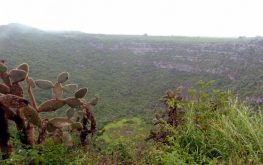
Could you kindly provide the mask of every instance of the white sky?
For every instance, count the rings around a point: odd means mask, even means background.
[[[0,0],[0,25],[11,23],[20,23],[46,30],[75,30],[90,33],[119,34],[142,34],[146,33],[150,35],[172,35],[195,36],[216,36],[220,37],[225,36],[255,36],[259,35],[263,36],[263,0]]]

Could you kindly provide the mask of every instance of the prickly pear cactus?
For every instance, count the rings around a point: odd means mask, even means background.
[[[84,151],[87,151],[87,147],[88,142],[87,141],[87,137],[89,134],[93,135],[93,134],[96,130],[96,121],[93,115],[92,111],[92,107],[96,105],[98,101],[98,97],[97,96],[92,99],[89,101],[85,100],[84,98],[87,93],[87,88],[82,88],[78,90],[77,90],[74,95],[76,97],[70,97],[62,100],[67,105],[70,107],[66,112],[66,117],[61,118],[61,117],[54,118],[48,121],[48,127],[47,131],[53,136],[55,141],[63,143],[67,146],[71,146],[74,143],[68,140],[73,138],[69,138],[71,132],[76,132],[76,131],[80,133],[80,135],[79,135],[81,143],[83,146]],[[60,131],[61,137],[60,135],[59,137],[57,131],[59,130],[63,130],[62,132]],[[60,137],[60,140],[58,140],[59,138]]]
[[[167,137],[168,137],[173,129],[169,129],[172,128],[177,127],[181,118],[179,116],[179,111],[181,108],[180,103],[181,105],[182,99],[182,93],[183,87],[180,86],[174,90],[167,90],[166,95],[162,97],[160,101],[164,104],[165,107],[166,108],[155,114],[155,118],[153,120],[154,127],[151,129],[149,137],[145,140],[149,140],[152,139],[156,141],[164,143],[168,143]]]
[[[72,90],[73,91],[77,89],[77,85],[71,86],[69,85],[71,84],[66,85],[66,90],[64,89],[62,83],[66,82],[69,78],[69,73],[67,72],[61,72],[57,77],[57,82],[55,84],[48,80],[44,80],[40,79],[35,81],[36,86],[37,86],[42,89],[46,90],[50,90],[52,91],[52,95],[53,99],[58,100],[62,98],[64,91],[69,92]]]
[[[19,134],[21,143],[32,146],[36,141],[38,144],[43,142],[47,137],[48,133],[51,134],[54,140],[59,143],[63,143],[67,146],[71,146],[74,145],[71,135],[74,132],[79,132],[80,141],[84,148],[84,150],[87,150],[87,137],[90,133],[92,135],[96,130],[96,121],[92,112],[92,107],[96,105],[98,101],[98,96],[88,102],[84,97],[88,94],[88,88],[82,88],[78,89],[78,84],[64,84],[69,78],[69,72],[63,72],[58,74],[56,82],[54,83],[49,80],[40,79],[36,80],[29,76],[30,69],[28,64],[24,63],[12,69],[8,68],[4,60],[0,60],[0,77],[3,83],[0,83],[0,146],[2,154],[2,158],[4,159],[8,158],[12,150],[12,146],[9,141],[10,135],[8,131],[8,120],[15,122]],[[52,96],[50,100],[43,102],[38,106],[33,93],[33,89],[38,87],[44,90],[51,90]],[[57,110],[67,105],[68,109],[65,113],[66,117],[57,117],[50,119],[40,119],[40,113],[45,112],[45,113]],[[34,127],[38,128],[38,137],[35,141],[34,133]],[[74,95],[71,97],[63,98],[64,93],[69,93]],[[24,93],[28,93],[29,99],[24,99]],[[26,85],[24,90],[20,82],[25,82]]]
[[[24,64],[26,63],[20,65],[16,68],[9,70],[8,69],[3,60],[1,60],[0,64],[1,68],[0,77],[4,83],[0,85],[0,93],[2,93],[0,100],[1,103],[5,106],[17,112],[10,116],[13,118],[8,120],[13,120],[17,125],[17,127],[21,133],[25,135],[23,136],[28,138],[25,139],[20,141],[26,144],[31,145],[34,143],[31,139],[33,138],[29,137],[34,135],[28,134],[33,131],[27,131],[28,128],[30,128],[30,122],[24,122],[25,119],[21,116],[21,109],[26,107],[30,105],[30,101],[23,98],[24,94],[24,92],[21,85],[21,82],[26,80],[28,77],[29,68],[28,64]]]

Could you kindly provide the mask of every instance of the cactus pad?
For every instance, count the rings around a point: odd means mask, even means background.
[[[79,89],[75,94],[76,99],[77,98],[81,98],[85,97],[86,93],[87,95],[88,89],[86,88],[83,88]]]
[[[27,74],[29,71],[29,65],[26,63],[24,63],[22,64],[17,67],[17,69],[25,71]]]
[[[70,126],[74,123],[73,122],[67,118],[61,117],[57,117],[52,119],[48,122],[51,124],[55,127],[58,128],[62,128]]]
[[[62,86],[61,83],[56,83],[53,88],[52,90],[52,94],[54,99],[58,99],[62,98],[63,92]]]
[[[75,108],[79,107],[83,104],[80,99],[74,97],[70,97],[68,98],[67,98],[64,100],[66,104],[70,106],[71,108]]]
[[[58,83],[63,83],[69,79],[69,73],[67,72],[63,72],[59,74],[57,78]]]
[[[15,83],[25,80],[25,79],[27,75],[28,74],[24,71],[19,69],[12,69],[9,74],[10,76],[11,81],[14,83]]]
[[[64,106],[65,104],[66,103],[62,100],[50,99],[52,100],[49,100],[45,102],[40,105],[38,111],[41,112],[47,112],[54,111]]]
[[[53,88],[54,86],[54,85],[51,81],[47,80],[36,80],[35,83],[39,88],[48,90],[49,89]]]
[[[21,83],[13,83],[11,87],[10,88],[10,94],[18,96],[23,97],[23,89],[21,85],[19,84]]]
[[[6,94],[8,95],[1,95],[0,98],[0,102],[4,105],[11,108],[21,108],[28,105],[30,103],[27,100],[21,97],[10,94]]]
[[[11,80],[9,74],[6,72],[2,73],[0,74],[2,75],[0,75],[3,81],[7,86],[11,86]]]
[[[41,120],[38,113],[33,107],[29,106],[24,106],[26,107],[22,107],[20,110],[20,111],[22,115],[23,116],[31,123],[39,127],[40,129],[41,125]]]
[[[7,86],[3,84],[0,84],[0,93],[5,94],[9,93],[10,92],[10,88]]]
[[[78,122],[76,122],[71,125],[71,126],[73,130],[81,130],[83,127],[82,123]]]

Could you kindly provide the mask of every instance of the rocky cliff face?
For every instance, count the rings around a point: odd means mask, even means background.
[[[138,58],[137,63],[145,65],[145,57],[147,57],[147,62],[156,67],[162,69],[174,69],[180,71],[196,73],[194,72],[205,72],[213,74],[224,75],[230,79],[235,80],[242,74],[242,70],[246,70],[253,67],[262,69],[263,61],[263,39],[259,38],[253,38],[249,39],[239,39],[229,42],[196,42],[189,42],[167,41],[144,40],[138,39],[130,40],[112,40],[111,44],[104,43],[98,40],[97,43],[92,44],[94,49],[107,50],[113,53],[121,51],[126,51]]]

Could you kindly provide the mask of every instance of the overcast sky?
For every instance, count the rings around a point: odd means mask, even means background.
[[[20,23],[46,30],[75,30],[90,33],[119,34],[142,34],[146,33],[150,35],[169,35],[192,36],[215,36],[219,37],[228,36],[263,36],[263,0],[0,0],[0,25],[11,23]]]

